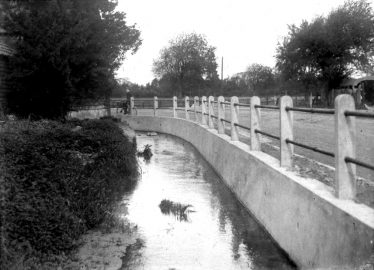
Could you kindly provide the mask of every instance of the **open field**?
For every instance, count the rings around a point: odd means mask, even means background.
[[[314,114],[299,112],[294,112],[294,140],[305,144],[319,148],[330,152],[334,152],[335,144],[334,119],[334,115],[328,115]],[[357,140],[357,158],[370,164],[374,164],[374,121],[370,119],[364,119],[356,118]],[[263,109],[261,112],[261,129],[267,132],[275,135],[279,135],[279,112],[277,111]],[[334,166],[334,158],[295,146],[295,153],[302,155],[328,165]],[[357,167],[357,175],[373,181],[374,181],[374,172],[365,168]],[[239,122],[244,125],[249,126],[249,114],[248,110],[242,109],[240,115]],[[271,145],[279,145],[277,141],[271,140]]]

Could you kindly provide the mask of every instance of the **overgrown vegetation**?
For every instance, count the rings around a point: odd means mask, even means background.
[[[83,121],[75,120],[64,123],[49,121],[27,122],[29,121],[8,122],[0,134],[1,147],[0,151],[1,187],[1,231],[2,243],[0,252],[1,256],[1,269],[43,269],[35,266],[39,263],[54,256],[63,256],[74,248],[80,235],[88,229],[98,226],[111,212],[125,191],[129,190],[135,185],[138,172],[138,166],[136,156],[136,146],[125,137],[120,128],[111,120],[95,120]]]

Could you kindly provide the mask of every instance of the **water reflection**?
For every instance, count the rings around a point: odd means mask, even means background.
[[[274,243],[269,236],[256,222],[225,186],[207,163],[191,145],[180,139],[165,135],[149,137],[141,134],[137,136],[138,148],[143,149],[144,145],[151,144],[154,155],[148,164],[142,163],[142,177],[135,191],[125,199],[128,203],[128,219],[137,224],[145,245],[142,250],[142,259],[134,269],[281,269],[291,269],[295,268],[285,255]],[[190,211],[183,222],[174,215],[165,215],[159,205],[163,200],[178,203],[182,206],[193,205],[193,211]]]

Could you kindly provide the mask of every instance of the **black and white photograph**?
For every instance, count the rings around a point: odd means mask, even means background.
[[[0,270],[358,270],[374,270],[374,0],[48,0],[0,0]]]

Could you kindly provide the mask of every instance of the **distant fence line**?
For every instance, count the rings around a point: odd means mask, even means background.
[[[309,100],[309,97],[301,96],[292,96],[294,106],[302,106],[311,107],[317,105],[321,105],[321,102],[318,96],[314,96],[312,100]],[[80,105],[74,106],[70,111],[87,110],[92,110],[105,109],[105,101],[101,100],[90,104]],[[136,98],[135,100],[136,104],[135,104],[138,109],[144,108],[148,108],[153,106],[153,98]],[[272,105],[278,105],[280,96],[267,96],[263,97],[260,97],[261,104]],[[122,108],[126,98],[112,98],[110,102],[111,108]],[[158,98],[159,104],[159,108],[171,108],[172,106],[171,102],[172,98]],[[247,96],[240,96],[239,99],[240,103],[249,104],[251,97]],[[183,106],[183,99],[178,99],[178,106]],[[230,97],[223,97],[226,99],[230,99]]]
[[[309,97],[301,96],[292,96],[294,106],[305,106],[309,107],[319,105],[321,105],[321,100],[315,95],[310,101]],[[261,98],[260,96],[261,104],[273,105],[277,105],[281,96],[266,96]],[[139,108],[144,108],[152,106],[152,98],[136,98],[136,106]],[[159,108],[164,108],[171,107],[170,100],[171,102],[171,98],[158,98],[159,102]],[[123,103],[124,98],[113,98],[111,102],[111,107],[116,107],[121,106],[121,103]],[[239,96],[240,103],[249,104],[251,96]],[[183,100],[178,98],[178,105],[182,106]],[[230,99],[230,97],[225,97],[225,99]]]
[[[184,118],[191,121],[191,119],[211,129],[216,129],[219,134],[224,134],[227,126],[230,130],[231,141],[239,141],[239,129],[244,129],[250,132],[250,149],[254,151],[261,151],[261,144],[260,135],[279,141],[280,153],[280,166],[286,168],[292,167],[294,152],[294,145],[334,158],[335,162],[335,195],[342,199],[354,199],[356,195],[356,165],[369,169],[374,171],[374,166],[356,158],[356,138],[355,117],[374,119],[374,113],[361,110],[355,110],[355,102],[351,95],[344,94],[335,97],[335,109],[327,109],[300,107],[293,106],[300,99],[296,97],[284,96],[279,98],[275,97],[222,97],[214,98],[213,96],[193,97],[186,97],[180,100],[176,97],[170,98],[131,98],[128,112],[132,115],[136,115],[144,109],[152,109],[154,117],[159,115],[158,111],[163,111],[173,117],[179,117],[181,112]],[[293,111],[315,114],[329,114],[334,115],[334,130],[336,139],[334,152],[332,152],[299,142],[294,140],[293,123]],[[279,124],[280,130],[279,135],[271,134],[261,130],[261,109],[279,111]],[[249,108],[250,120],[249,127],[239,122],[239,107]],[[101,110],[106,109],[106,105],[91,105],[73,108],[77,110]],[[125,102],[123,99],[111,100],[111,108],[115,108],[117,112],[122,109]],[[227,109],[231,112],[230,119],[225,119],[225,113]]]
[[[226,126],[230,127],[231,141],[239,141],[239,128],[250,131],[250,141],[249,146],[252,151],[261,151],[261,145],[260,136],[265,136],[279,141],[280,153],[280,166],[286,168],[292,167],[294,151],[294,145],[335,158],[335,196],[342,199],[356,199],[356,165],[374,170],[374,166],[356,158],[356,138],[355,117],[374,119],[374,113],[355,109],[354,99],[349,95],[340,95],[335,98],[335,109],[319,109],[294,107],[294,100],[289,96],[282,96],[277,104],[273,100],[273,104],[266,102],[264,106],[263,99],[257,97],[239,98],[234,96],[228,99],[221,96],[216,99],[210,96],[179,99],[176,97],[170,98],[136,99],[132,97],[130,103],[130,114],[135,115],[143,109],[152,109],[155,117],[161,109],[170,109],[171,117],[178,117],[178,111],[182,113],[185,119],[191,121],[192,115],[195,121],[212,129],[216,129],[219,134],[224,134]],[[331,152],[298,142],[294,140],[293,123],[293,111],[322,114],[334,114],[335,151]],[[279,111],[280,131],[279,136],[262,131],[260,109]],[[249,126],[239,123],[239,107],[249,108],[250,117]],[[225,119],[225,111],[228,107],[231,113],[230,119]]]

